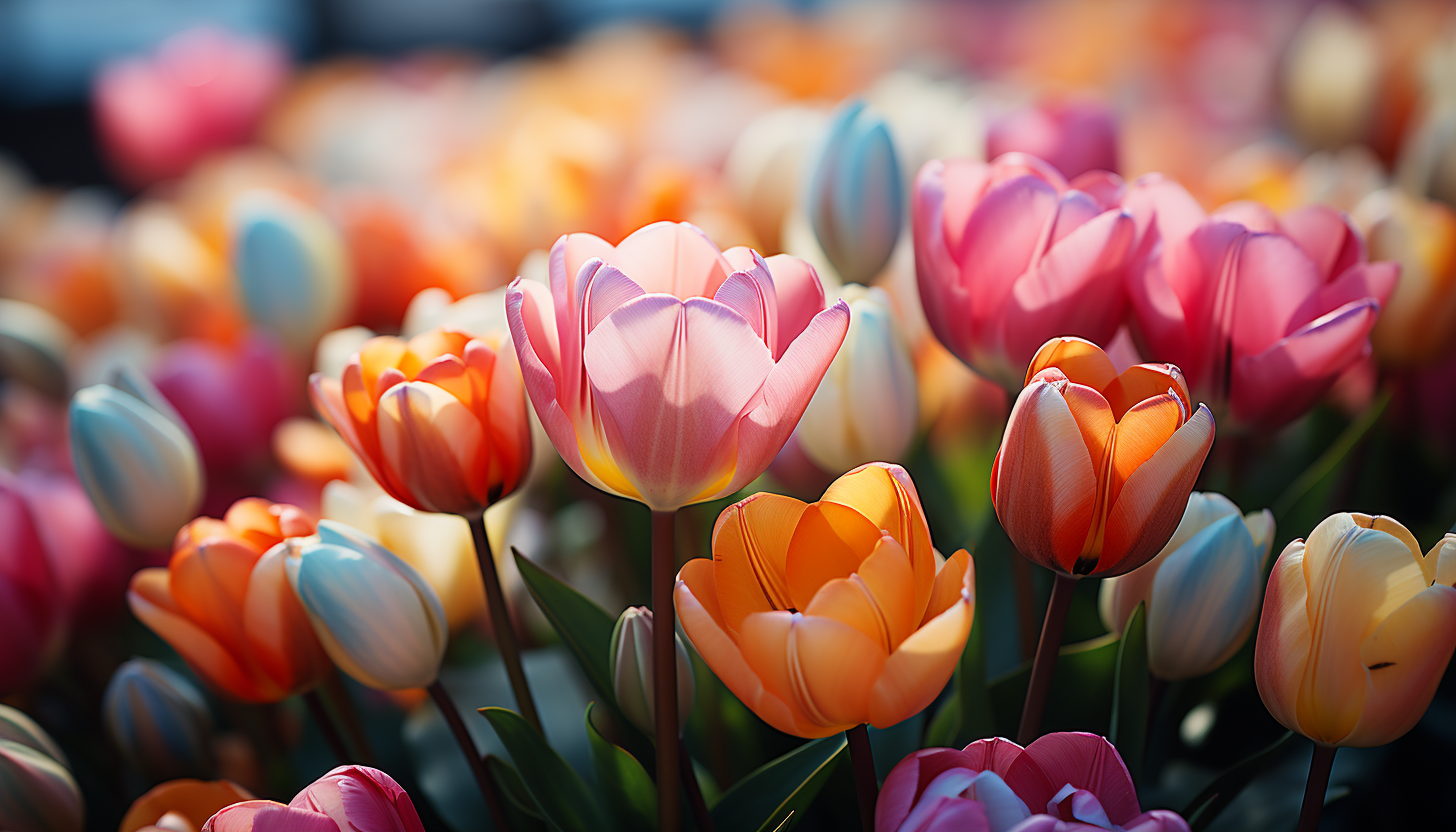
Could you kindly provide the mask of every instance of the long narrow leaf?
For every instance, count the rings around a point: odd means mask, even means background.
[[[840,758],[846,756],[847,742],[842,734],[809,742],[768,763],[751,773],[725,793],[711,811],[713,824],[717,830],[739,832],[785,832],[801,818],[805,809],[821,789]]]
[[[1117,748],[1135,781],[1140,778],[1146,748],[1150,701],[1150,674],[1148,668],[1148,651],[1146,625],[1146,605],[1140,602],[1127,622],[1117,651],[1117,670],[1114,680],[1113,703],[1108,738]]]
[[[1187,804],[1182,813],[1188,819],[1192,832],[1199,832],[1207,827],[1255,778],[1269,767],[1280,755],[1294,736],[1293,732],[1288,732],[1268,746],[1236,764],[1217,778]]]
[[[510,754],[525,787],[539,808],[549,827],[557,832],[599,832],[615,828],[586,783],[523,717],[505,708],[488,707],[478,709],[491,725]]]
[[[585,718],[587,735],[590,743],[598,791],[604,803],[622,823],[624,829],[646,832],[652,832],[658,829],[656,813],[657,789],[652,779],[639,761],[625,750],[604,738],[593,722],[594,703],[588,705]]]

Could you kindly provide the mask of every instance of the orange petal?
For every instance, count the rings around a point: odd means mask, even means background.
[[[1084,385],[1068,383],[1062,391],[1064,398],[1081,433],[1094,469],[1100,476],[1104,469],[1108,447],[1112,440],[1116,422],[1112,408],[1102,394]]]
[[[460,331],[441,328],[436,328],[415,336],[408,341],[404,352],[398,360],[397,367],[410,380],[416,379],[423,369],[440,357],[448,355],[461,356],[471,336]]]
[[[974,563],[966,549],[960,549],[945,562],[937,574],[929,603],[922,619],[921,626],[938,616],[962,597],[962,591],[969,592],[973,604],[975,599]]]
[[[808,615],[834,619],[853,627],[889,651],[890,636],[884,618],[863,582],[853,576],[831,580],[822,586],[804,612]]]
[[[183,555],[173,558],[169,570],[169,583],[171,596],[179,611],[194,624],[206,631],[235,655],[246,656],[247,644],[242,622],[242,610],[252,569],[260,557],[257,551],[236,540],[211,538]]]
[[[1038,373],[1050,367],[1057,367],[1071,381],[1101,392],[1116,379],[1118,374],[1112,361],[1100,347],[1089,341],[1077,337],[1066,336],[1051,339],[1040,348],[1029,364],[1023,384],[1029,384]]]
[[[1136,469],[1153,456],[1184,423],[1186,416],[1181,403],[1175,397],[1164,394],[1138,403],[1118,421],[1108,481],[1103,485],[1107,489],[1109,505],[1115,504],[1123,485]]]
[[[1104,390],[1104,394],[1110,404],[1118,421],[1129,410],[1141,401],[1172,392],[1183,404],[1186,413],[1192,414],[1193,407],[1185,379],[1179,367],[1168,364],[1139,364],[1128,368]]]
[[[163,815],[173,812],[180,814],[190,822],[193,829],[201,829],[208,819],[220,809],[238,802],[253,799],[253,795],[237,784],[227,780],[203,781],[192,779],[179,779],[163,783],[146,792],[133,803],[121,821],[118,832],[135,832],[143,827],[155,824]]]
[[[928,600],[935,568],[935,558],[923,509],[913,483],[906,471],[899,465],[876,462],[862,466],[838,478],[825,492],[819,503],[836,503],[856,510],[878,528],[886,532],[904,547],[916,577],[916,605],[921,608]]]
[[[481,424],[473,412],[445,390],[425,382],[409,382],[396,387],[379,402],[378,423],[381,457],[386,467],[404,489],[405,495],[401,500],[420,510],[463,514],[481,510],[485,495],[471,493],[466,473],[474,470],[485,439]]]
[[[880,541],[882,530],[857,510],[835,503],[817,503],[806,507],[790,541],[785,563],[786,583],[794,609],[805,610],[822,585],[833,579],[849,577]]]
[[[280,548],[272,550],[259,559],[251,574],[243,614],[244,630],[260,668],[269,675],[280,689],[291,693],[306,690],[321,680],[331,665],[315,635],[307,615],[287,581],[284,564],[285,552]]]
[[[870,695],[868,721],[878,728],[888,728],[927,708],[948,682],[963,651],[972,625],[974,604],[967,596],[919,629],[888,657]]]
[[[453,396],[468,408],[475,409],[477,401],[482,401],[487,396],[486,382],[488,378],[469,371],[463,359],[453,355],[443,355],[426,365],[417,375],[415,380],[432,384]]]
[[[401,339],[390,336],[378,336],[367,341],[360,349],[356,361],[352,360],[346,367],[344,374],[345,379],[350,375],[350,368],[355,367],[362,390],[371,392],[377,389],[379,377],[387,370],[398,368],[407,351],[407,343]],[[347,394],[349,388],[349,384],[346,379],[344,385]]]
[[[786,574],[786,560],[790,541],[807,505],[790,497],[760,492],[730,507],[721,514],[714,530],[712,545],[718,588],[717,599],[729,632],[736,633],[743,619],[750,613],[792,608]]]
[[[795,710],[813,727],[841,731],[866,721],[869,693],[884,664],[887,655],[876,643],[855,628],[833,619],[783,612],[755,613],[744,620],[739,643],[744,657],[769,692],[785,702],[792,702]]]
[[[890,641],[885,645],[887,654],[897,648],[919,625],[924,610],[916,605],[916,576],[912,571],[909,559],[903,547],[892,537],[884,536],[857,570],[856,577],[865,587],[884,621]]]
[[[176,650],[201,679],[219,692],[246,701],[267,701],[271,692],[262,690],[251,675],[239,661],[222,643],[180,613],[169,594],[167,569],[143,569],[134,575],[128,593],[128,603],[133,613],[139,620]]]

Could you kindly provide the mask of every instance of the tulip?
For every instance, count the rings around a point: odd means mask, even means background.
[[[314,209],[282,193],[259,190],[241,195],[232,208],[233,267],[242,301],[250,319],[274,333],[285,344],[297,352],[310,351],[323,334],[337,327],[349,310],[352,292],[345,249],[337,230]]]
[[[645,607],[629,607],[619,616],[612,635],[610,665],[617,705],[630,722],[649,737],[655,735],[652,640],[653,632],[653,612]],[[694,679],[690,659],[675,632],[679,732],[685,729],[695,695]]]
[[[287,806],[273,801],[253,800],[231,805],[219,811],[206,822],[201,832],[286,832],[306,829],[315,832],[386,832],[424,832],[424,828],[409,796],[389,775],[376,769],[355,765],[337,767],[297,794]]]
[[[822,291],[811,269],[795,258],[780,256],[767,261],[745,248],[723,253],[697,229],[687,224],[656,223],[636,231],[614,248],[592,234],[563,236],[551,250],[551,288],[517,278],[507,294],[507,312],[531,401],[562,458],[591,485],[664,511],[733,494],[761,474],[788,438],[845,335],[850,315],[844,302],[822,312]]]
[[[67,616],[73,625],[90,625],[110,620],[121,608],[126,585],[137,565],[134,556],[126,552],[108,532],[82,487],[72,475],[28,469],[14,477],[34,520],[35,530],[43,545]]]
[[[23,485],[12,475],[0,469],[0,630],[6,634],[0,641],[0,695],[7,695],[27,687],[39,676],[56,652],[63,635],[63,598],[33,512],[22,491]]]
[[[8,705],[0,704],[0,740],[11,741],[30,748],[50,757],[65,766],[69,767],[69,762],[60,748],[41,727],[22,711]]]
[[[1371,257],[1399,263],[1401,275],[1370,336],[1377,357],[1386,364],[1401,367],[1428,365],[1450,355],[1456,338],[1456,260],[1456,212],[1444,204],[1415,197],[1394,188],[1369,194],[1354,210],[1355,217],[1368,236]]]
[[[821,110],[800,105],[787,105],[766,112],[748,123],[739,134],[724,164],[724,176],[756,237],[767,251],[781,250],[781,235],[785,220],[798,199],[804,176],[803,169],[824,130],[826,118]]]
[[[889,297],[882,289],[848,285],[842,295],[851,309],[850,325],[844,341],[800,420],[796,435],[805,454],[819,467],[838,474],[871,461],[897,461],[905,454],[915,434],[918,419],[916,382],[907,344],[891,310]]]
[[[1046,735],[1024,748],[1002,738],[977,740],[963,749],[931,748],[914,752],[895,766],[885,780],[876,809],[875,832],[958,832],[977,829],[986,832],[1073,832],[1101,830],[1128,832],[1187,832],[1189,825],[1177,814],[1164,810],[1141,812],[1134,784],[1117,750],[1106,739],[1089,733],[1069,732]]]
[[[227,780],[203,781],[192,779],[179,779],[163,783],[151,789],[133,802],[121,822],[117,832],[198,832],[211,816],[227,806],[254,799],[252,794],[237,784]]]
[[[819,154],[806,195],[809,218],[819,244],[840,278],[847,282],[868,283],[885,267],[900,235],[904,212],[904,191],[899,164],[887,122],[862,101],[854,100],[843,106],[833,120]]]
[[[176,650],[201,679],[219,693],[247,702],[275,702],[313,688],[330,668],[299,601],[288,588],[284,573],[284,550],[275,548],[281,542],[314,532],[311,521],[293,506],[275,505],[256,497],[235,502],[222,521],[200,517],[178,533],[169,567],[143,569],[133,576],[127,598],[133,614]]]
[[[394,498],[418,510],[473,515],[513,492],[520,484],[530,460],[530,433],[516,360],[503,333],[474,337],[457,330],[436,329],[406,341],[391,337],[371,338],[350,361],[339,380],[316,373],[309,380],[314,407],[341,435],[381,487]]]
[[[1093,171],[1070,183],[1046,162],[1015,152],[986,163],[968,160],[930,161],[919,172],[913,190],[913,230],[918,285],[925,315],[935,338],[970,367],[1012,391],[1022,382],[1028,362],[1047,338],[1074,335],[1109,344],[1121,323],[1126,303],[1125,280],[1133,259],[1135,226],[1132,217],[1117,206],[1123,186],[1116,174]]]
[[[1359,141],[1369,133],[1379,94],[1383,61],[1376,31],[1354,11],[1333,3],[1323,3],[1311,11],[1289,43],[1280,80],[1290,122],[1296,133],[1308,143],[1322,147],[1337,148]]]
[[[1278,218],[1256,203],[1233,203],[1209,217],[1182,187],[1152,175],[1139,180],[1124,199],[1152,248],[1147,267],[1132,274],[1129,293],[1147,355],[1179,365],[1196,395],[1232,416],[1235,425],[1275,428],[1303,414],[1345,370],[1371,352],[1368,337],[1381,307],[1394,288],[1400,269],[1394,262],[1367,263],[1364,240],[1345,215],[1325,206],[1307,206]]]
[[[1100,588],[1100,612],[1105,627],[1119,635],[1139,603],[1146,604],[1149,667],[1154,676],[1169,681],[1188,679],[1213,671],[1236,653],[1252,630],[1262,587],[1263,566],[1273,542],[1274,522],[1270,510],[1241,515],[1237,506],[1221,494],[1192,492],[1183,516],[1169,541],[1153,559],[1130,573],[1103,581]]]
[[[56,399],[64,399],[66,392],[66,356],[77,336],[64,322],[40,306],[0,297],[0,379],[11,378],[19,380]]]
[[[426,687],[436,680],[447,642],[448,628],[443,608],[436,593],[414,568],[357,529],[327,519],[319,522],[317,536],[288,539],[280,550],[287,577],[326,652],[339,668],[362,684],[376,689],[395,690]]]
[[[108,684],[103,699],[103,714],[108,733],[131,767],[157,782],[185,776],[211,774],[216,767],[211,746],[212,718],[206,702],[199,691],[183,677],[156,661],[135,658],[119,666]]]
[[[124,369],[111,384],[97,384],[78,391],[70,402],[69,425],[72,460],[76,475],[107,528],[124,543],[143,548],[159,548],[167,544],[180,527],[195,515],[202,498],[202,472],[196,443],[174,410],[149,381],[135,373]]]
[[[687,635],[712,670],[743,703],[776,729],[802,737],[822,737],[868,723],[885,729],[923,710],[943,688],[962,652],[974,613],[973,566],[964,550],[942,563],[931,547],[928,529],[914,485],[900,466],[872,462],[839,478],[816,504],[762,492],[727,508],[718,519],[713,532],[713,559],[690,560],[680,572],[675,591],[676,607]]]
[[[1118,141],[1116,116],[1105,103],[1093,100],[1066,99],[1049,101],[1010,113],[992,123],[987,135],[986,157],[994,159],[1010,152],[1024,153],[1044,160],[1069,180],[1091,171],[1118,171]]]
[[[0,827],[9,832],[80,832],[83,824],[84,807],[82,794],[62,758],[53,757],[49,752],[55,745],[44,732],[27,719],[21,720],[9,716],[0,721],[0,736],[12,735],[16,726],[27,736],[20,740],[0,738]],[[10,713],[8,708],[0,716]]]

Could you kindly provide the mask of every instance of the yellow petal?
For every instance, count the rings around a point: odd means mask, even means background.
[[[1310,618],[1307,612],[1308,594],[1304,573],[1305,542],[1297,539],[1288,546],[1276,561],[1268,582],[1256,637],[1254,663],[1256,687],[1266,707],[1275,719],[1289,729],[1308,735],[1299,718],[1298,707],[1300,689],[1306,672],[1311,648]]]
[[[937,574],[928,605],[919,626],[923,626],[946,610],[962,597],[962,591],[970,593],[972,604],[975,600],[974,591],[975,587],[974,564],[967,550],[961,549],[944,562]]]
[[[1391,742],[1408,732],[1424,714],[1443,676],[1456,644],[1456,589],[1438,584],[1423,590],[1393,612],[1360,647],[1360,660],[1366,669],[1367,689],[1362,713],[1353,730],[1338,743],[1345,746],[1368,747]]]
[[[968,595],[913,634],[888,658],[870,696],[868,721],[878,728],[887,728],[904,720],[926,708],[946,685],[963,651],[973,621],[974,605]]]

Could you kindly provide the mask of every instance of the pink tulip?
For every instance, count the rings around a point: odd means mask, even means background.
[[[135,554],[124,549],[107,530],[85,492],[72,474],[25,470],[15,477],[35,522],[35,529],[43,545],[65,610],[73,624],[92,624],[107,620],[124,609],[125,590],[131,575],[141,564]]]
[[[34,515],[23,494],[23,485],[12,475],[0,469],[0,634],[0,697],[22,689],[34,681],[52,655],[61,635],[64,608],[60,590],[47,557]]]
[[[255,800],[234,804],[219,811],[204,824],[201,832],[423,832],[424,828],[409,796],[387,773],[369,767],[351,765],[337,767],[296,795],[287,806],[273,801]]]
[[[1100,101],[1085,99],[1061,99],[1049,101],[1004,115],[990,126],[987,138],[987,158],[995,158],[1009,152],[1022,152],[1045,160],[1069,179],[1090,171],[1118,171],[1118,141],[1116,117],[1109,107]]]
[[[1117,206],[1124,188],[1119,176],[1104,172],[1091,172],[1070,183],[1045,161],[1013,152],[988,163],[965,160],[929,161],[916,178],[913,201],[913,229],[918,284],[927,321],[938,340],[971,368],[1013,390],[1021,388],[1028,362],[1043,343],[1056,336],[1076,335],[1098,343],[1110,343],[1121,323],[1126,305],[1125,279],[1135,250],[1133,218]]]
[[[1123,201],[1136,218],[1148,259],[1129,279],[1129,294],[1146,353],[1154,360],[1176,363],[1185,373],[1195,396],[1229,413],[1237,425],[1274,428],[1300,416],[1320,398],[1342,373],[1371,353],[1369,337],[1381,306],[1394,290],[1400,268],[1393,262],[1368,263],[1363,239],[1344,213],[1322,205],[1308,206],[1278,217],[1259,203],[1231,203],[1209,216],[1181,186],[1155,175],[1138,180]]]
[[[721,251],[695,226],[662,222],[639,229],[614,247],[590,233],[563,236],[553,247],[550,259],[550,288],[517,278],[507,293],[507,314],[529,396],[559,454],[578,474],[597,487],[664,511],[732,494],[762,473],[791,434],[848,330],[849,309],[842,301],[825,311],[822,291],[810,266],[790,256],[765,259],[745,248]]]

